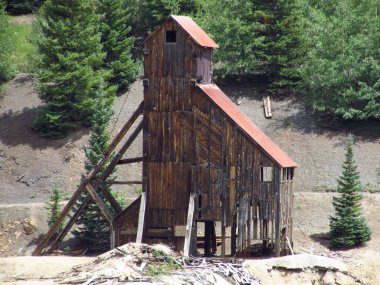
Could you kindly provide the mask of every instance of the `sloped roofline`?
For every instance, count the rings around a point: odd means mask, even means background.
[[[171,20],[171,19],[175,21],[195,42],[201,46],[205,47],[214,48],[219,48],[219,47],[211,37],[195,22],[194,22],[192,18],[187,16],[180,16],[172,15],[165,21]],[[152,37],[160,28],[159,27],[156,31],[152,32],[149,36],[145,41],[146,41]]]
[[[284,168],[293,167],[299,166],[283,151],[250,120],[229,98],[229,97],[222,92],[216,85],[212,84],[197,84],[200,90],[228,116],[232,121],[236,123],[239,128],[252,140],[256,143],[270,156],[275,163]]]

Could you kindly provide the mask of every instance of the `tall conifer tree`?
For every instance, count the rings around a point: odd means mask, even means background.
[[[360,177],[353,156],[353,141],[352,137],[349,137],[346,148],[346,155],[343,167],[343,171],[338,180],[338,191],[340,195],[333,198],[333,205],[335,209],[335,216],[330,218],[331,246],[335,248],[350,247],[362,244],[370,239],[371,231],[365,219],[362,214],[361,205],[362,199]]]
[[[131,52],[134,43],[134,39],[131,35],[131,28],[128,24],[130,13],[129,9],[125,7],[123,0],[99,0],[98,7],[98,11],[101,17],[100,27],[102,35],[101,37],[101,41],[103,45],[103,50],[106,54],[105,63],[105,69],[112,70],[112,75],[109,81],[109,83],[116,86],[117,90],[125,90],[134,81],[137,71],[137,67],[131,58]]]
[[[47,0],[41,8],[38,15],[38,25],[40,33],[36,41],[37,47],[40,57],[38,64],[38,87],[40,95],[46,106],[37,116],[34,123],[34,128],[44,136],[53,137],[61,137],[71,128],[84,124],[89,125],[89,118],[94,107],[96,96],[95,92],[101,78],[108,78],[109,74],[101,69],[105,57],[100,40],[101,35],[99,29],[99,17],[96,11],[96,0]]]
[[[267,90],[277,92],[281,89],[293,86],[299,77],[297,69],[302,61],[303,51],[299,22],[297,17],[300,12],[299,5],[299,0],[252,0],[248,1],[238,0],[233,0],[225,2],[216,0],[211,0],[202,2],[197,16],[201,25],[216,41],[223,48],[215,51],[215,74],[222,77],[229,76],[239,79],[256,76],[262,80],[262,84]]]
[[[255,0],[255,17],[258,24],[256,30],[257,36],[263,39],[257,47],[258,57],[259,71],[268,77],[269,89],[276,90],[289,87],[294,86],[296,81],[300,78],[297,70],[301,63],[303,58],[302,40],[299,21],[298,17],[300,13],[299,0]]]

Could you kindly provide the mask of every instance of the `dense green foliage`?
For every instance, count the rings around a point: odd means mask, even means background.
[[[11,60],[10,53],[12,49],[12,40],[13,40],[11,31],[7,16],[4,11],[4,6],[0,0],[0,85],[12,77],[14,71],[11,64]]]
[[[11,13],[14,14],[22,14],[31,13],[35,11],[43,4],[44,0],[5,0],[6,6],[6,10]]]
[[[332,113],[346,119],[359,119],[380,118],[380,18],[377,13],[380,9],[380,2],[375,0],[358,1],[354,0],[314,1],[310,0],[311,5],[307,7],[304,20],[305,24],[306,37],[308,41],[307,50],[307,57],[302,66],[301,73],[303,90],[305,95],[309,96],[315,109]]]
[[[47,203],[47,208],[49,212],[48,215],[48,225],[49,227],[53,225],[57,220],[60,214],[61,210],[62,195],[61,192],[60,188],[56,185],[55,184],[52,188],[50,198],[49,196],[49,200]],[[59,228],[61,229],[64,225],[62,223]]]
[[[330,218],[330,223],[331,245],[334,248],[349,247],[362,244],[370,239],[371,231],[368,226],[366,221],[362,214],[361,205],[362,196],[361,191],[361,186],[359,173],[353,157],[353,141],[351,136],[347,142],[345,160],[343,166],[343,171],[338,180],[338,192],[341,194],[337,197],[334,197],[333,201],[333,205],[335,209],[335,216]]]
[[[44,136],[53,137],[63,136],[69,129],[84,124],[89,125],[89,118],[91,113],[95,108],[96,91],[99,87],[101,79],[109,79],[109,74],[101,69],[105,57],[100,40],[101,35],[98,28],[99,18],[96,9],[96,0],[72,0],[68,1],[62,0],[47,0],[38,13],[38,25],[40,33],[36,40],[39,55],[38,70],[38,87],[41,99],[46,103],[46,107],[38,114],[33,127]]]
[[[101,42],[103,46],[103,51],[106,53],[105,64],[104,68],[112,71],[112,76],[109,81],[111,85],[115,85],[118,90],[125,90],[133,82],[136,76],[137,68],[136,64],[131,60],[131,52],[134,42],[134,40],[130,33],[131,29],[127,24],[130,16],[129,10],[124,7],[124,0],[99,0],[98,8],[98,12],[101,16],[100,23],[101,35]]]
[[[228,4],[222,1],[213,0],[209,1],[200,1],[201,5],[197,15],[198,21],[201,25],[216,41],[222,48],[215,51],[214,63],[216,67],[215,74],[225,77],[232,76],[240,78],[248,76],[259,75],[269,84],[268,90],[278,89],[292,85],[298,78],[297,69],[302,57],[302,53],[300,31],[296,16],[300,11],[298,1],[267,1],[253,0],[249,1],[235,0],[228,1]]]
[[[86,159],[85,163],[86,175],[90,172],[98,161],[107,147],[109,141],[110,135],[107,128],[113,113],[113,98],[106,94],[104,83],[98,90],[95,102],[97,107],[91,117],[91,125],[92,127],[90,137],[89,147],[86,151]],[[79,218],[77,222],[77,229],[73,232],[76,236],[85,241],[88,246],[92,249],[101,250],[109,249],[110,230],[108,221],[103,216],[100,210],[96,204],[90,203],[87,207],[84,212]],[[86,192],[76,204],[77,209],[87,194]],[[112,190],[108,186],[108,191]],[[112,212],[111,206],[110,211]]]

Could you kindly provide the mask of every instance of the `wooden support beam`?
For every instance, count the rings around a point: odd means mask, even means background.
[[[110,224],[112,226],[113,215],[112,214],[109,210],[100,196],[96,191],[94,187],[89,183],[85,185],[85,187],[88,192],[91,196],[92,198],[100,209],[102,213],[107,220]]]
[[[80,206],[74,214],[70,219],[64,228],[59,234],[49,249],[48,252],[50,252],[58,248],[59,245],[62,241],[66,235],[72,227],[79,217],[83,212],[91,199],[89,195],[87,195],[87,196],[84,200]]]
[[[142,157],[134,157],[136,158],[120,159],[117,164],[120,165],[133,163],[142,162],[144,158]]]
[[[139,213],[138,222],[138,226],[136,240],[137,243],[142,243],[143,239],[144,225],[145,218],[146,202],[146,192],[143,192],[141,196],[140,208]]]
[[[64,208],[54,224],[51,226],[48,232],[40,242],[34,251],[32,255],[36,256],[40,255],[42,251],[46,246],[51,239],[54,234],[58,229],[61,223],[63,222],[67,215],[69,211],[74,205],[82,193],[84,189],[84,182],[82,182],[82,183],[78,188]]]
[[[184,246],[184,251],[183,249],[184,255],[185,257],[189,257],[189,255],[191,251],[191,242],[193,239],[192,235],[193,231],[193,225],[194,219],[193,221],[194,216],[195,202],[195,193],[190,193],[189,205],[187,218],[186,231]]]
[[[127,185],[142,184],[142,181],[97,181],[95,182],[101,185]]]
[[[115,148],[126,134],[139,116],[142,114],[144,107],[144,101],[142,101],[138,107],[129,119],[124,125],[117,135],[115,137],[104,153],[103,156],[108,158]]]
[[[99,188],[105,196],[106,198],[110,203],[116,213],[117,214],[121,212],[122,210],[121,206],[119,204],[111,193],[104,186],[100,184],[97,188]]]
[[[142,112],[143,112],[144,104],[143,100],[127,122],[113,140],[97,163],[88,175],[87,178],[82,181],[80,185],[74,193],[69,201],[64,208],[54,224],[50,228],[48,232],[40,242],[34,251],[32,255],[36,256],[40,255],[42,251],[46,246],[51,239],[54,234],[58,229],[60,225],[66,217],[71,208],[73,207],[80,196],[84,190],[86,183],[92,180],[99,171],[108,160],[113,151],[118,144]]]
[[[142,120],[139,124],[128,139],[109,164],[99,179],[100,181],[104,181],[107,179],[114,169],[118,162],[136,138],[143,128],[143,122]]]
[[[273,185],[274,183],[273,187],[275,187],[276,199],[276,211],[275,232],[275,256],[278,257],[280,256],[280,252],[281,248],[280,249],[281,231],[281,221],[282,219],[281,214],[282,208],[281,201],[280,180],[280,168],[275,166],[274,170]]]
[[[237,217],[235,213],[233,216],[233,217],[231,229],[231,254],[232,256],[236,254],[236,237],[237,221],[236,223]]]

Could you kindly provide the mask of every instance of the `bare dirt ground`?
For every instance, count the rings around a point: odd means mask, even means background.
[[[368,190],[374,191],[379,190],[380,174],[379,154],[380,150],[380,128],[377,122],[362,124],[348,124],[333,129],[326,119],[315,114],[297,97],[273,101],[272,106],[273,119],[264,119],[262,107],[262,95],[249,86],[229,85],[221,88],[236,102],[238,98],[241,102],[240,108],[276,143],[290,155],[299,165],[295,178],[296,184],[294,235],[294,250],[299,253],[309,251],[335,257],[348,263],[350,270],[368,284],[380,284],[380,276],[377,272],[380,262],[380,222],[378,214],[380,210],[380,194],[367,194],[364,200],[363,208],[373,232],[372,239],[365,247],[344,251],[328,251],[327,246],[328,218],[333,212],[331,201],[333,194],[324,192],[336,187],[336,179],[340,173],[344,155],[344,144],[348,134],[352,133],[356,142],[355,149],[355,156],[361,175],[362,181]],[[6,216],[13,211],[5,207],[0,208],[0,243],[2,247],[12,244],[6,251],[0,252],[0,256],[19,255],[29,254],[39,236],[46,231],[46,217],[32,211],[36,202],[45,202],[48,198],[52,185],[57,183],[68,196],[75,190],[83,170],[84,150],[88,143],[89,131],[84,129],[73,132],[66,138],[58,140],[49,140],[38,137],[29,127],[35,111],[42,104],[33,86],[33,79],[27,75],[20,75],[6,85],[7,89],[0,94],[0,202],[3,206],[11,204],[27,204],[28,211],[22,209],[25,205],[15,210],[20,215]],[[110,130],[114,136],[142,99],[142,83],[138,80],[127,93],[116,99],[115,113]],[[22,266],[15,265],[20,259],[20,264],[27,262],[36,265],[33,274],[40,276],[46,274],[43,264],[45,258],[28,260],[31,257],[20,257],[15,259],[0,259],[0,276],[16,274],[21,275],[25,272]],[[141,169],[139,163],[126,168],[119,168],[118,176],[133,180],[140,179]],[[141,155],[141,136],[127,153],[128,158]],[[127,188],[119,187],[127,199],[135,196],[138,189],[131,187]],[[51,257],[57,259],[57,270],[71,266],[71,261],[66,261],[60,257]],[[34,225],[38,228],[33,233],[25,234]],[[55,266],[52,260],[51,266]]]

